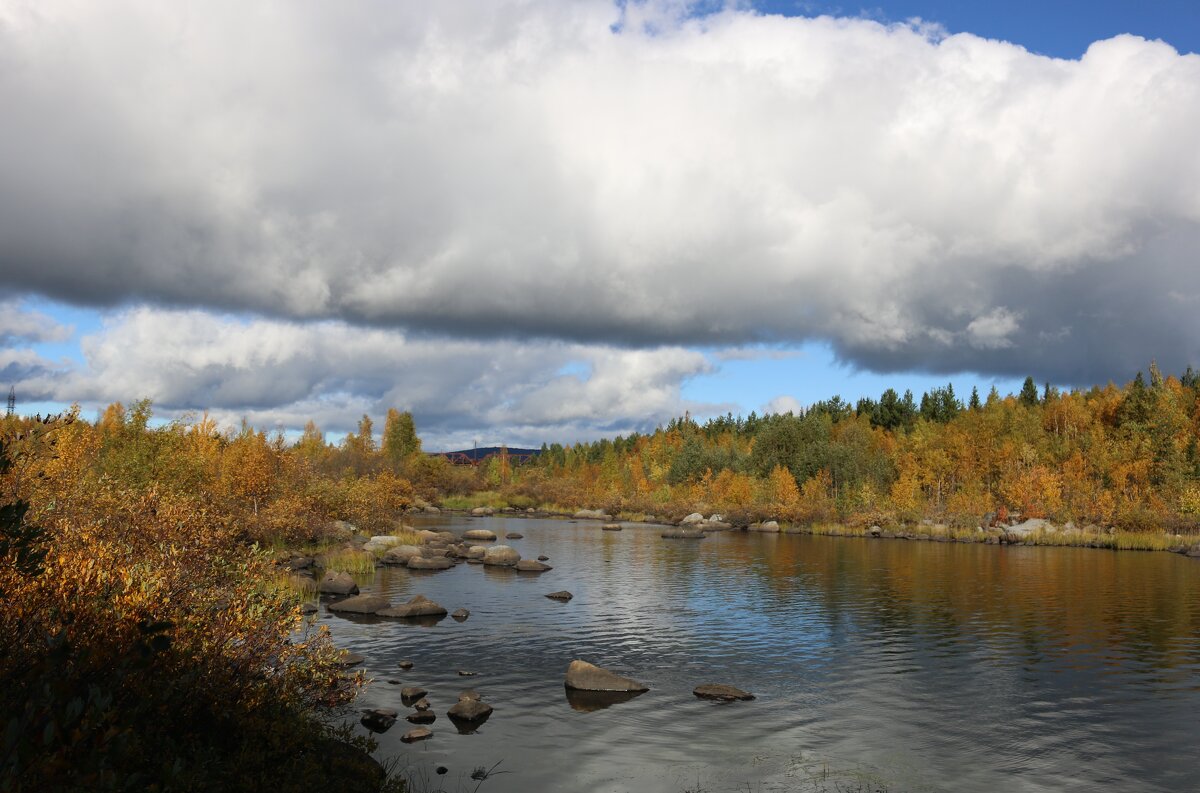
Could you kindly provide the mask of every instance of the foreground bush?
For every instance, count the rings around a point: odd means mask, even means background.
[[[362,680],[344,677],[325,631],[296,632],[302,622],[295,601],[272,585],[274,573],[262,555],[250,552],[227,517],[215,512],[205,494],[156,487],[152,477],[135,484],[103,476],[86,489],[73,468],[79,433],[70,418],[11,433],[0,447],[0,791],[321,789],[364,790],[378,785],[377,771],[339,742],[332,727]]]

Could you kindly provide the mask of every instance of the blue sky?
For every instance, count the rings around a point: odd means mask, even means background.
[[[333,436],[392,406],[413,410],[430,447],[577,440],[647,428],[680,414],[746,413],[899,390],[1016,391],[1026,375],[1064,387],[1126,380],[1155,357],[1169,373],[1200,363],[1200,279],[1193,257],[1200,242],[1199,59],[1200,2],[758,2],[758,17],[736,4],[627,3],[534,1],[521,7],[378,3],[367,15],[269,2],[252,18],[234,0],[217,0],[198,15],[182,4],[129,0],[127,25],[88,7],[47,11],[33,0],[17,0],[0,44],[23,67],[0,90],[11,138],[0,159],[0,371],[17,389],[22,411],[45,412],[78,400],[89,413],[109,401],[151,396],[167,419],[210,408],[219,420],[294,430],[312,417]]]

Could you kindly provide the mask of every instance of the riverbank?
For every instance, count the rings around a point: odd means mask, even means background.
[[[560,505],[512,506],[496,493],[485,493],[482,498],[460,497],[440,507],[439,512],[477,517],[493,515],[527,519],[559,519],[680,526],[695,524],[703,531],[735,530],[859,538],[1022,546],[1075,547],[1128,551],[1164,551],[1200,559],[1200,532],[1190,534],[1123,530],[1112,527],[1058,525],[1039,519],[995,525],[968,527],[947,525],[929,520],[914,524],[864,524],[822,523],[799,524],[773,520],[766,516],[756,516],[753,522],[743,519],[727,520],[724,515],[713,514],[706,518],[696,512],[685,516],[619,511],[610,514],[598,509],[564,507]]]

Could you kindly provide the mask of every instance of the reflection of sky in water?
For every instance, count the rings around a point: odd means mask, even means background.
[[[1125,783],[1149,791],[1200,787],[1200,772],[1176,750],[1200,736],[1194,714],[1200,702],[1200,564],[1166,554],[1126,554],[1070,549],[1011,549],[945,544],[724,533],[699,541],[662,540],[651,526],[601,533],[598,523],[493,519],[468,523],[526,535],[508,542],[529,558],[545,552],[556,569],[541,576],[467,565],[442,573],[378,572],[370,587],[398,601],[421,592],[452,610],[465,605],[473,615],[461,625],[448,619],[426,628],[394,622],[327,620],[339,642],[364,654],[375,682],[362,704],[398,707],[398,687],[384,683],[389,677],[427,686],[439,718],[433,740],[413,748],[400,745],[404,721],[381,738],[382,748],[421,768],[440,762],[457,772],[499,761],[510,773],[487,780],[484,790],[677,791],[701,786],[708,790],[802,790],[813,765],[879,773],[890,790],[1088,790]],[[587,713],[569,707],[561,676],[572,658],[583,658],[645,682],[653,690],[631,701]],[[476,735],[458,736],[443,715],[457,692],[470,686],[484,693],[497,712]],[[701,682],[729,682],[757,693],[756,702],[722,706],[694,699],[690,689]],[[543,597],[557,589],[571,589],[576,599],[564,604]],[[418,662],[412,672],[400,672],[394,664],[403,657]],[[444,517],[430,522],[464,527],[469,521]],[[479,672],[478,677],[457,677],[460,668]]]

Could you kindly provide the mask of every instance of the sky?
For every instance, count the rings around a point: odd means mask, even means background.
[[[1016,391],[1026,376],[1065,388],[1126,381],[1153,359],[1169,374],[1200,363],[1200,6],[1192,2],[766,2],[523,0],[519,2],[209,2],[8,0],[0,13],[0,384],[15,388],[20,413],[151,398],[163,420],[208,411],[220,421],[295,432],[310,418],[335,439],[367,413],[379,420],[389,407],[412,410],[427,449],[570,442],[651,429],[673,417],[793,411],[836,394],[850,401],[891,388],[919,393],[952,382],[958,394]]]

